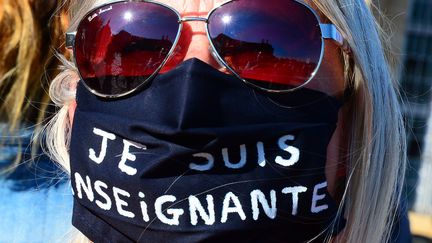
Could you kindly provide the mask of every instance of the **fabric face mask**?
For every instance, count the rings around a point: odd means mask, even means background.
[[[317,241],[322,241],[328,234],[328,230],[333,228],[336,235],[344,226],[344,219],[336,217],[337,205],[328,193],[325,175],[326,150],[336,126],[340,102],[320,92],[304,89],[285,94],[271,94],[254,90],[234,77],[220,72],[197,59],[190,59],[169,72],[158,75],[149,86],[132,96],[116,100],[106,100],[96,97],[79,83],[77,93],[77,107],[73,124],[71,146],[71,180],[74,196],[73,225],[94,242],[220,242],[224,240],[235,242],[305,242],[318,236]]]

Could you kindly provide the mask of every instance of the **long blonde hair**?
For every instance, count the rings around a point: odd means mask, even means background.
[[[56,68],[59,64],[58,60],[54,57],[55,51],[65,52],[60,46],[64,40],[64,34],[67,24],[67,18],[63,6],[66,4],[59,1],[50,1],[51,5],[46,2],[32,1],[0,0],[0,48],[2,51],[0,58],[0,95],[2,98],[0,101],[0,110],[10,125],[10,129],[14,130],[23,119],[28,119],[28,121],[35,123],[40,122],[43,118],[49,102],[49,97],[41,82],[45,74],[45,80],[49,80],[57,74]],[[30,116],[35,114],[36,120]],[[53,13],[58,14],[52,17]]]
[[[336,25],[346,39],[352,51],[351,57],[345,54],[345,74],[346,86],[352,90],[350,99],[346,107],[347,111],[344,120],[348,126],[349,148],[347,163],[347,182],[341,205],[345,205],[345,215],[347,222],[345,231],[333,241],[380,243],[389,241],[391,231],[400,197],[406,163],[406,153],[405,136],[402,116],[398,97],[397,86],[390,74],[388,62],[380,38],[381,30],[367,6],[363,0],[311,0],[316,6],[330,21]],[[71,83],[77,77],[74,66],[70,62],[65,62],[65,71],[54,80],[50,90],[52,99],[61,109],[47,128],[47,147],[51,154],[65,169],[69,171],[69,161],[68,150],[70,125],[67,111],[74,98],[74,94]],[[76,28],[77,22],[96,1],[86,1],[85,6],[81,5],[75,14],[71,24],[71,31]]]
[[[0,48],[1,52],[0,59],[0,122],[7,122],[8,126],[1,127],[9,130],[0,132],[15,135],[22,123],[34,125],[40,128],[42,122],[47,115],[49,100],[47,89],[52,78],[57,75],[59,62],[54,55],[56,51],[64,53],[64,48],[59,47],[64,40],[64,33],[68,23],[64,6],[68,4],[61,1],[40,1],[26,0],[22,1],[10,0],[0,0]],[[20,160],[21,153],[19,151],[15,160],[7,169],[1,170],[0,174],[11,172]],[[0,146],[4,145],[0,139]]]

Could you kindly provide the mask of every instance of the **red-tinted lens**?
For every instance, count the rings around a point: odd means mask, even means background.
[[[293,0],[254,0],[240,0],[228,3],[217,9],[210,15],[208,28],[211,40],[217,52],[232,69],[243,78],[262,88],[273,90],[287,90],[300,86],[312,78],[320,61],[323,43],[318,19],[308,6]]]
[[[75,41],[75,56],[78,69],[83,80],[88,87],[99,94],[110,96],[126,94],[143,84],[153,74],[159,70],[162,64],[167,57],[176,39],[179,27],[177,14],[168,8],[157,4],[145,2],[122,2],[107,5],[97,9],[88,14],[79,25]]]

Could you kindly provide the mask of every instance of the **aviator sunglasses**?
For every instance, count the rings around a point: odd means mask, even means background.
[[[209,12],[207,17],[183,17],[173,8],[164,4],[152,1],[116,1],[93,9],[81,20],[76,32],[66,33],[66,45],[69,49],[73,48],[75,63],[84,85],[97,96],[108,98],[118,98],[132,93],[141,88],[159,73],[167,72],[183,61],[182,45],[178,45],[184,22],[193,21],[202,21],[206,23],[211,52],[217,61],[231,73],[247,84],[259,89],[271,92],[286,92],[298,89],[306,85],[315,75],[321,63],[324,52],[324,39],[332,39],[345,50],[344,39],[333,24],[321,23],[318,16],[312,8],[301,1],[293,0],[234,0],[223,3]]]

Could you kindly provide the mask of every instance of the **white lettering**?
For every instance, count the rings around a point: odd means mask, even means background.
[[[258,190],[255,190],[250,193],[251,197],[251,203],[252,207],[253,217],[254,220],[258,220],[259,213],[258,202],[259,201],[262,206],[265,213],[269,218],[273,219],[275,218],[277,213],[276,202],[276,192],[273,190],[270,191],[271,209],[270,207],[267,200],[266,200],[265,196],[262,191],[257,189]]]
[[[130,197],[130,194],[126,191],[116,187],[113,187],[113,193],[115,200],[117,210],[120,215],[130,218],[134,218],[135,216],[135,214],[131,212],[124,209],[123,206],[127,207],[128,205],[129,204],[125,201],[121,199],[119,195],[121,195],[125,197]]]
[[[224,162],[226,166],[227,167],[233,169],[238,169],[243,167],[246,163],[247,156],[246,151],[246,146],[247,145],[244,144],[240,145],[240,160],[238,163],[234,164],[229,161],[228,149],[227,148],[223,148],[222,150],[222,154]]]
[[[298,207],[298,194],[307,191],[307,188],[303,186],[297,186],[293,187],[287,187],[283,188],[282,193],[286,194],[291,193],[292,195],[292,215],[297,215]]]
[[[327,182],[322,182],[324,183],[317,184],[314,188],[313,195],[312,199],[311,212],[316,213],[318,213],[328,208],[328,205],[326,204],[322,204],[324,205],[317,206],[317,201],[321,200],[325,198],[326,194],[322,194],[318,195],[318,190],[323,188],[327,187]]]
[[[106,132],[100,129],[94,128],[93,131],[94,134],[98,135],[103,137],[101,145],[101,148],[99,156],[96,156],[96,153],[94,149],[90,148],[89,151],[89,158],[98,164],[102,163],[106,155],[107,145],[108,139],[111,140],[115,140],[116,136],[114,134]]]
[[[300,151],[298,148],[286,144],[287,141],[292,141],[296,138],[292,135],[286,135],[278,139],[278,146],[283,150],[290,153],[291,157],[289,159],[285,159],[281,156],[277,156],[275,160],[276,163],[281,165],[284,166],[291,166],[298,162],[299,160],[300,155]]]
[[[108,189],[108,187],[104,182],[97,180],[94,184],[95,189],[98,194],[105,199],[106,202],[104,203],[98,200],[95,201],[96,203],[101,209],[106,210],[110,210],[112,205],[112,203],[110,197],[101,189],[103,188]]]
[[[143,218],[143,219],[145,222],[149,222],[150,218],[149,220],[147,205],[144,201],[140,201],[140,205]],[[138,193],[140,194],[138,194],[141,199],[144,199],[145,195],[144,193],[140,192]]]
[[[246,218],[246,216],[242,208],[242,206],[238,198],[234,193],[230,192],[228,192],[225,196],[223,203],[221,222],[221,223],[225,223],[226,222],[228,217],[228,213],[235,213],[239,214],[240,218],[243,220],[247,219]],[[230,202],[231,200],[234,204],[234,207],[229,207]]]
[[[198,216],[196,211],[198,211],[200,216],[204,221],[206,225],[213,225],[215,221],[215,214],[214,207],[213,196],[209,195],[206,196],[208,214],[207,215],[206,211],[197,197],[191,195],[188,199],[189,199],[189,207],[191,222],[192,225],[196,225],[198,222]]]
[[[88,17],[88,21],[91,22],[94,18],[98,16],[98,14],[97,13],[93,14],[93,15]]]
[[[82,191],[83,189],[87,197],[90,202],[93,202],[94,198],[94,195],[92,190],[90,178],[87,175],[86,178],[86,184],[80,174],[77,172],[75,172],[75,179],[76,185],[77,195],[80,199],[84,198],[82,196]]]
[[[190,163],[189,166],[190,169],[200,171],[206,171],[212,169],[214,165],[214,158],[211,154],[207,153],[199,153],[191,155],[194,157],[201,157],[206,159],[208,163],[204,164],[200,164]]]
[[[118,165],[118,167],[120,170],[128,175],[132,176],[136,174],[137,173],[137,169],[130,166],[126,165],[126,161],[128,160],[131,161],[135,161],[136,160],[136,156],[134,154],[130,153],[130,147],[132,146],[136,148],[140,149],[142,148],[126,140],[123,140],[124,145],[122,155],[121,160]],[[145,147],[141,149],[146,149]]]
[[[101,9],[99,10],[99,14],[101,14],[108,11],[112,10],[112,6],[109,7],[105,9]]]
[[[173,209],[169,208],[165,211],[168,215],[172,215],[171,219],[165,216],[162,211],[162,204],[166,203],[167,202],[174,202],[176,199],[176,197],[172,195],[164,195],[156,199],[155,204],[155,211],[156,215],[161,222],[170,225],[179,225],[179,217],[184,213],[184,209]]]
[[[258,159],[258,164],[262,167],[264,167],[266,165],[266,161],[265,156],[264,146],[263,142],[259,142],[261,141],[257,142],[256,147],[257,145]]]

